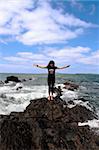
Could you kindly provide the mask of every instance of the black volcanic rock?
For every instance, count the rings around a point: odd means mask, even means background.
[[[60,98],[61,95],[62,97],[62,92],[63,92],[60,86],[56,87],[58,88],[55,87],[54,89],[54,93],[57,93],[57,97]]]
[[[68,100],[68,104],[70,104],[75,105],[75,104],[71,99],[69,102]]]
[[[59,98],[55,98],[55,100],[53,101],[49,101],[45,98],[41,98],[41,99],[32,100],[24,112],[14,112],[7,116],[3,116],[3,114],[0,118],[0,150],[99,150],[99,136],[94,133],[89,127],[90,126],[81,126],[83,127],[78,126],[78,122],[81,121],[87,121],[85,120],[96,118],[96,117],[93,112],[89,111],[85,107],[81,106],[77,106],[73,108],[68,108],[66,102]]]
[[[29,78],[29,80],[32,80],[32,78]]]
[[[4,82],[0,80],[0,85],[3,85],[4,83]]]
[[[84,122],[88,120],[97,119],[97,115],[93,112],[88,109],[87,108],[80,105],[76,105],[76,106],[70,109],[69,111],[71,118],[70,117],[68,118],[72,120],[70,121],[79,122]]]
[[[12,76],[8,76],[5,81],[5,83],[8,83],[9,81],[18,82],[22,82],[17,78],[19,77]]]
[[[26,79],[22,79],[22,82],[26,82]]]
[[[77,90],[79,87],[80,86],[74,83],[68,82],[66,82],[64,83],[65,87],[64,88],[72,91]]]
[[[20,86],[15,89],[18,90],[22,89],[22,86]]]

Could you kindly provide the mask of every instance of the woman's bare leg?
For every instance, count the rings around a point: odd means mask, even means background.
[[[54,84],[52,84],[51,89],[51,100],[53,100],[54,99],[53,95],[54,91]]]
[[[51,98],[51,87],[52,86],[48,85],[48,92],[49,94],[48,99],[50,102]]]
[[[50,101],[51,100],[51,96],[48,96],[48,100]]]

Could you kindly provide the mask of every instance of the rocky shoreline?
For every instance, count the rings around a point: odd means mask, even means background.
[[[1,115],[0,118],[0,150],[99,150],[99,136],[88,127],[90,126],[78,126],[78,122],[84,122],[84,121],[93,119],[98,117],[94,114],[94,113],[82,106],[78,105],[72,108],[68,108],[66,102],[64,101],[58,97],[56,97],[53,101],[49,101],[45,98],[37,99],[31,101],[24,112],[13,112],[9,115]]]
[[[59,97],[62,95],[62,91],[60,87],[60,86],[57,88],[55,88],[55,93],[57,93],[57,95],[54,99],[53,101],[48,101],[47,98],[43,98],[31,100],[29,105],[26,108],[24,112],[13,112],[9,115],[0,115],[0,150],[99,150],[99,135],[88,126],[89,125],[83,126],[79,126],[79,122],[84,122],[89,120],[98,119],[98,116],[96,115],[94,110],[92,111],[83,106],[79,105],[75,105],[74,101],[71,100],[67,103]],[[71,82],[65,82],[64,84],[64,88],[73,91],[78,89],[80,85],[77,85]],[[9,83],[9,81],[16,82],[23,82],[27,81],[25,79],[21,81],[16,77],[12,76],[8,76],[5,82],[5,83]],[[78,100],[81,101],[87,101],[83,98]],[[73,105],[73,107],[68,107],[68,104]],[[23,87],[17,87],[19,88],[15,90],[18,90]],[[33,79],[28,79],[31,80]]]

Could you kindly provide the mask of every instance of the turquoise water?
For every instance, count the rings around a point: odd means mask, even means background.
[[[83,97],[87,100],[99,110],[99,75],[97,74],[56,74],[56,83],[59,83],[60,84],[65,82],[68,81],[72,82],[76,84],[80,85],[79,93],[79,97]],[[22,80],[23,79],[25,79],[28,81],[24,82],[24,86],[25,85],[29,87],[33,87],[31,86],[35,85],[33,86],[38,85],[47,85],[47,74],[2,74],[1,72],[0,76],[0,80],[4,81],[5,80],[7,76],[13,75],[18,77],[18,78]],[[28,80],[28,79],[32,78],[32,80]]]

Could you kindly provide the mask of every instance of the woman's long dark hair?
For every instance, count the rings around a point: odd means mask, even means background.
[[[53,64],[53,66],[55,66],[55,62],[53,60],[49,61],[49,62],[47,66],[48,67],[51,65],[49,64]]]

